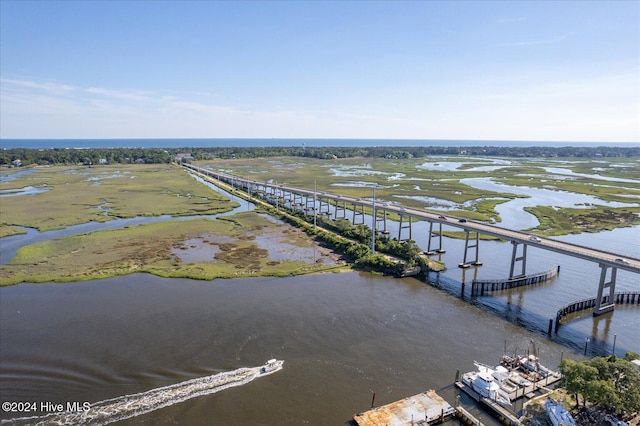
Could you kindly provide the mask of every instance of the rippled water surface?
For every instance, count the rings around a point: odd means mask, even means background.
[[[1,344],[0,349],[1,395],[2,401],[84,401],[95,402],[146,391],[200,377],[260,364],[273,357],[286,360],[283,371],[215,394],[195,398],[130,419],[120,424],[325,424],[342,424],[356,413],[367,409],[374,391],[379,405],[433,388],[452,403],[457,393],[451,385],[457,369],[473,369],[473,359],[496,363],[505,349],[525,351],[532,337],[540,341],[542,359],[549,365],[557,365],[564,348],[415,279],[402,280],[349,273],[297,277],[199,281],[138,275],[81,283],[20,285],[0,289]]]

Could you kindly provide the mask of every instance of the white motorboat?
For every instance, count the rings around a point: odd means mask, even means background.
[[[543,378],[549,377],[554,375],[554,372],[543,366],[539,364],[539,360],[535,355],[530,355],[527,357],[523,357],[519,358],[519,362],[522,369],[526,371],[536,372]]]
[[[493,372],[493,376],[497,381],[501,389],[509,394],[518,391],[518,386],[510,381],[509,380],[511,373],[505,367],[498,365]]]
[[[262,375],[270,374],[279,370],[283,368],[283,366],[284,360],[270,359],[263,366],[259,368],[259,374]]]
[[[478,371],[487,373],[492,375],[498,385],[502,390],[508,394],[516,391],[518,387],[508,381],[510,373],[505,367],[499,365],[494,368],[484,364],[474,361],[474,365],[478,368]]]
[[[513,383],[517,385],[525,388],[532,385],[532,382],[524,378],[523,376],[516,372],[510,372],[510,374],[508,380]]]
[[[511,406],[511,401],[507,394],[503,391],[495,380],[492,374],[493,370],[485,366],[479,366],[479,371],[475,372],[469,372],[462,375],[462,380],[464,384],[472,388],[472,389],[483,397],[490,399],[504,406]]]
[[[553,426],[575,426],[575,422],[573,418],[566,408],[561,404],[551,398],[547,398],[545,402],[545,408],[548,416]]]

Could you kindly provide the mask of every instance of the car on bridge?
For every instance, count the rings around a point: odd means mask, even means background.
[[[625,264],[629,264],[629,263],[626,259],[622,258],[617,258],[616,257],[615,262]]]
[[[531,241],[537,242],[541,242],[541,239],[539,237],[535,236],[530,236],[529,239]]]

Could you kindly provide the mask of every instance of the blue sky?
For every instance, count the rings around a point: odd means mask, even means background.
[[[56,1],[0,0],[0,138],[369,138],[640,142],[640,2],[636,1],[406,1]]]

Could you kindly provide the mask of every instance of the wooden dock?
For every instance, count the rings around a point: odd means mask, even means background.
[[[517,416],[506,408],[488,398],[482,396],[470,387],[458,380],[455,385],[477,401],[485,405],[496,417],[500,422],[507,426],[521,426],[522,424]]]
[[[457,406],[455,410],[456,418],[466,425],[469,426],[485,426],[481,421],[474,416],[461,406]]]
[[[454,415],[455,411],[452,406],[448,403],[433,390],[430,390],[425,392],[399,400],[383,406],[373,408],[367,411],[353,416],[354,422],[359,426],[377,426],[381,425],[392,426],[401,426],[412,425],[421,426],[437,424],[449,419]]]

